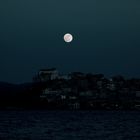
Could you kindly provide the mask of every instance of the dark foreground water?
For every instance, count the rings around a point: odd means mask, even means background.
[[[96,140],[140,140],[140,112],[136,111],[0,111],[0,139],[3,140],[23,140],[21,139],[32,140],[91,140],[89,139]]]

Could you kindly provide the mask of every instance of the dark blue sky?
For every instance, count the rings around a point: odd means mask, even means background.
[[[67,73],[73,71],[77,71],[98,73],[102,73],[108,76],[121,74],[125,76],[134,77],[140,77],[140,1],[138,0],[81,0],[29,0],[25,1],[21,0],[5,0],[0,2],[0,81],[21,82],[31,81],[33,76],[39,69],[44,68],[56,67],[60,72]],[[68,32],[74,35],[74,40],[72,43],[68,44],[63,41],[63,35]]]

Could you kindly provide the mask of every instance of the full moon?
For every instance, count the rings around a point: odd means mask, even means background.
[[[64,38],[64,41],[68,43],[71,42],[72,42],[73,38],[73,37],[70,33],[66,33],[68,34],[65,34],[63,38]]]

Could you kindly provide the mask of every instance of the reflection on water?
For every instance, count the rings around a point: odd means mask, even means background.
[[[139,134],[140,126],[140,112],[132,111],[0,111],[0,139],[5,140],[10,139],[15,140],[13,139],[23,140],[21,139],[34,140],[88,140],[92,139],[99,140],[130,140],[139,140],[140,138],[140,132]]]

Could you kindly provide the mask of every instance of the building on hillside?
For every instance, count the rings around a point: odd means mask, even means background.
[[[54,101],[57,99],[60,94],[60,91],[58,91],[46,88],[42,93],[40,96],[40,99],[45,99],[49,102]]]
[[[69,75],[59,75],[59,79],[70,80],[71,78],[71,76]]]
[[[45,82],[51,80],[53,80],[59,78],[59,74],[57,70],[54,68],[50,68],[52,69],[41,69],[38,73],[33,79],[34,81],[39,82]]]

